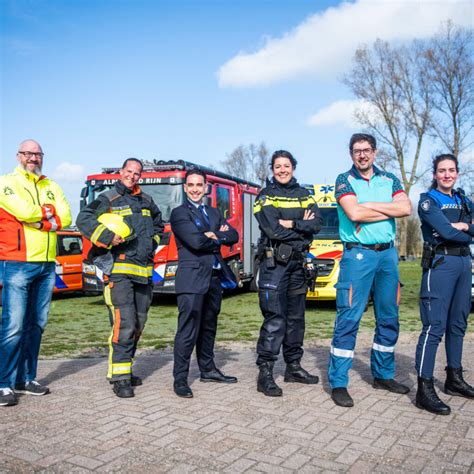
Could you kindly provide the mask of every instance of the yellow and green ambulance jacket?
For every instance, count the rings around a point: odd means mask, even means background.
[[[28,172],[19,166],[10,174],[0,176],[0,260],[8,260],[28,262],[54,262],[56,255],[56,231],[69,226],[72,221],[69,205],[59,185],[45,176],[38,176]],[[35,228],[28,224],[38,223]]]

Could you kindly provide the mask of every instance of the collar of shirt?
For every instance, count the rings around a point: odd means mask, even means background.
[[[350,172],[355,178],[360,179],[364,179],[366,182],[368,178],[364,178],[360,173],[355,166],[354,164],[351,168]],[[374,165],[372,166],[373,172],[373,176],[382,174],[382,171]]]

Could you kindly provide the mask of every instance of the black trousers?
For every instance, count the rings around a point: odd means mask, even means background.
[[[307,288],[302,262],[290,260],[287,265],[278,264],[273,268],[268,268],[267,262],[264,258],[260,266],[259,281],[259,303],[264,319],[257,344],[257,365],[270,361],[276,361],[282,346],[285,363],[300,361],[303,355],[303,343],[305,328],[305,304]]]
[[[206,294],[197,294],[185,293],[177,295],[177,300],[179,313],[177,331],[174,343],[174,362],[173,375],[175,380],[186,380],[188,376],[191,356],[195,346],[198,365],[201,372],[209,371],[215,368],[214,361],[214,347],[217,325],[217,317],[220,311],[222,298],[222,290],[218,276],[212,276],[209,289]]]
[[[109,315],[112,331],[109,340],[109,361],[107,378],[111,381],[131,378],[133,358],[141,335],[147,319],[147,314],[152,301],[152,284],[138,284],[126,276],[117,281],[109,281],[104,288],[104,298],[109,310]]]

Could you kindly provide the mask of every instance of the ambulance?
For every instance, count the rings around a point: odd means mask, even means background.
[[[315,198],[323,219],[323,223],[320,232],[314,235],[307,257],[311,259],[313,264],[317,267],[318,271],[314,291],[308,290],[307,297],[308,300],[336,300],[336,292],[335,285],[338,279],[340,261],[342,256],[343,248],[339,233],[339,221],[337,211],[337,203],[335,197],[335,188],[334,184],[304,185]]]

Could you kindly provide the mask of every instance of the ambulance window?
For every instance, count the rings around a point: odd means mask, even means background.
[[[73,255],[80,255],[82,252],[82,238],[70,235],[58,235],[58,253],[57,251],[58,256]]]
[[[216,190],[216,205],[218,209],[220,209],[223,215],[226,219],[231,216],[230,197],[230,190],[227,188],[218,186]]]

